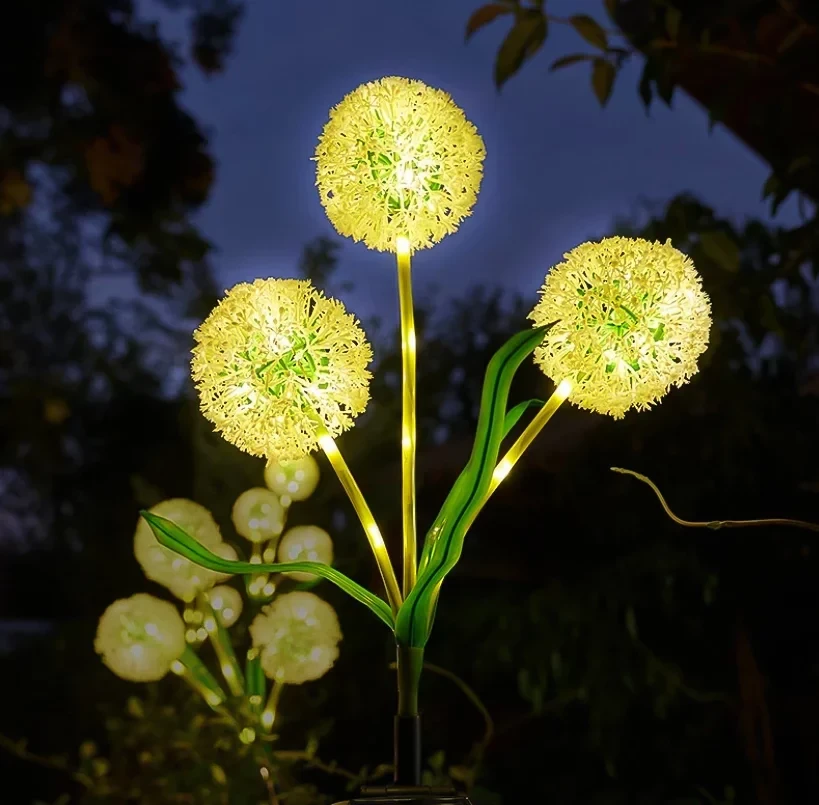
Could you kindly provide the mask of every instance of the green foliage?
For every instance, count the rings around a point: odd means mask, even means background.
[[[495,63],[494,74],[495,85],[499,88],[519,70],[525,61],[533,56],[541,47],[545,41],[548,31],[548,22],[544,15],[535,10],[518,8],[513,26],[504,39],[499,49]]]

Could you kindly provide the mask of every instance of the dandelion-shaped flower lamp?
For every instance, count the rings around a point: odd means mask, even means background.
[[[388,77],[362,85],[349,94],[333,109],[321,135],[315,156],[317,183],[322,204],[337,231],[376,250],[396,252],[402,345],[402,481],[403,595],[408,597],[417,582],[417,562],[415,502],[416,404],[416,350],[411,275],[411,252],[430,247],[456,230],[475,204],[480,187],[485,149],[479,133],[447,93],[416,80]],[[414,730],[418,729],[416,696],[401,696],[408,686],[399,684],[399,716],[412,720]],[[407,759],[411,769],[405,774],[399,766],[399,753],[396,747],[396,781],[418,784],[417,758]],[[399,678],[407,661],[399,647]],[[408,685],[414,692],[417,680]]]
[[[333,109],[321,135],[315,156],[318,190],[327,215],[339,233],[378,251],[395,251],[397,258],[403,365],[402,481],[404,566],[403,591],[405,597],[414,586],[416,575],[416,549],[414,495],[415,434],[415,357],[416,349],[411,278],[411,252],[432,246],[457,229],[477,201],[486,149],[477,131],[447,93],[416,80],[390,76],[362,85],[348,95]]]
[[[228,441],[245,451],[277,464],[299,460],[319,447],[325,452],[358,514],[377,561],[393,612],[401,603],[400,591],[381,533],[333,438],[353,425],[354,419],[364,411],[369,397],[371,348],[355,317],[347,313],[341,301],[326,297],[307,280],[270,279],[238,284],[229,291],[194,334],[196,343],[193,351],[192,374],[199,393],[202,413]]]
[[[228,562],[160,517],[143,512],[161,544],[213,571],[232,573],[304,573],[328,579],[371,610],[396,635],[399,708],[395,723],[395,785],[381,791],[380,802],[458,800],[452,792],[419,791],[421,754],[418,691],[424,649],[431,630],[441,585],[460,557],[467,530],[494,491],[564,400],[619,418],[630,408],[644,409],[690,378],[708,341],[711,308],[690,259],[669,245],[621,237],[580,245],[547,275],[539,302],[530,315],[535,327],[515,334],[495,354],[487,367],[473,451],[426,536],[420,558],[416,560],[414,465],[415,457],[415,344],[410,273],[410,252],[429,247],[456,229],[476,201],[485,149],[477,132],[446,94],[405,78],[387,78],[358,87],[333,110],[316,150],[317,185],[328,216],[340,233],[397,256],[403,371],[402,460],[403,596],[377,523],[333,439],[351,426],[367,404],[371,350],[357,322],[338,301],[326,298],[307,281],[268,279],[234,287],[197,331],[192,368],[204,415],[233,444],[268,461],[265,484],[280,496],[306,494],[318,476],[307,455],[319,447],[325,453],[355,508],[379,566],[387,595],[386,602],[330,566],[331,541],[299,532],[282,537],[277,563]],[[332,662],[339,633],[335,625],[310,633],[316,617],[305,599],[293,600],[296,609],[268,610],[255,628],[256,657],[273,677],[315,673],[314,663]],[[533,351],[536,363],[557,386],[548,402],[529,401],[507,408],[514,373]],[[297,634],[304,660],[301,670],[280,665],[275,634]],[[501,443],[533,402],[540,409],[499,461]],[[309,635],[326,640],[307,649]]]
[[[496,488],[563,401],[567,399],[582,408],[621,419],[629,409],[645,410],[657,402],[674,386],[684,385],[698,370],[697,361],[708,345],[711,322],[709,301],[691,259],[670,244],[625,237],[612,237],[579,245],[564,256],[564,260],[549,271],[541,289],[541,299],[529,315],[535,327],[549,327],[534,354],[535,362],[558,388],[496,467],[489,494]]]

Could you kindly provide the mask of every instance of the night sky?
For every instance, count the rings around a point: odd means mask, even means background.
[[[250,0],[226,71],[210,80],[193,67],[185,69],[183,102],[209,133],[219,172],[210,202],[197,218],[203,234],[219,248],[214,260],[221,286],[264,276],[292,276],[303,245],[316,236],[335,234],[318,200],[311,157],[330,107],[361,83],[391,74],[415,78],[448,91],[483,135],[487,149],[484,183],[472,217],[435,249],[421,252],[414,262],[417,288],[434,282],[445,295],[468,283],[498,283],[534,296],[548,267],[579,242],[606,234],[614,218],[637,211],[640,198],[665,202],[679,192],[690,191],[723,215],[769,217],[759,194],[769,169],[741,143],[719,126],[709,135],[706,114],[679,91],[670,110],[658,102],[647,118],[636,90],[641,64],[637,59],[621,73],[608,107],[601,110],[590,89],[588,65],[577,65],[550,75],[547,67],[557,56],[590,49],[568,26],[552,25],[545,48],[498,95],[492,82],[493,57],[510,22],[500,20],[464,44],[464,25],[480,0],[416,0],[411,3],[380,0],[311,3]],[[393,320],[395,287],[390,257],[345,240],[340,269],[358,288],[344,299],[362,318],[378,311]],[[551,1],[550,12],[559,16],[586,11],[602,20],[601,0]],[[163,34],[181,40],[184,20],[163,23]],[[778,216],[783,223],[796,219],[794,206],[785,206]]]

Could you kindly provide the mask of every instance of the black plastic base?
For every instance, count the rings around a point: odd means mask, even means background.
[[[467,796],[450,788],[438,788],[419,786],[415,787],[401,786],[385,786],[383,787],[363,787],[358,795],[353,799],[335,804],[338,805],[473,805]]]

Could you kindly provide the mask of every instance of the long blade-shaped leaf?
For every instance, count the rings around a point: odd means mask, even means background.
[[[503,437],[504,439],[520,419],[523,414],[528,408],[533,407],[541,408],[546,402],[539,399],[531,399],[520,403],[515,406],[507,412],[504,419]]]
[[[310,561],[256,564],[243,561],[228,560],[213,553],[189,535],[172,521],[144,510],[139,513],[147,521],[160,544],[198,565],[220,573],[236,574],[273,573],[293,571],[306,572],[322,577],[333,583],[356,600],[368,607],[371,611],[391,629],[395,628],[391,609],[385,601],[356,583],[348,577],[326,564]]]
[[[505,438],[518,422],[525,411],[531,407],[535,407],[539,408],[544,405],[544,401],[536,398],[519,403],[507,412],[504,419],[503,438]],[[428,565],[432,550],[437,539],[440,530],[438,518],[436,525],[429,531],[424,543],[419,564],[419,570],[422,572]],[[459,478],[456,484],[462,479]],[[456,492],[455,487],[452,492]]]
[[[432,623],[432,614],[440,584],[459,559],[470,517],[479,510],[490,483],[506,428],[508,395],[514,375],[522,362],[541,341],[547,327],[523,331],[513,336],[492,358],[486,371],[476,436],[472,453],[465,468],[455,483],[425,541],[425,558],[417,583],[399,612],[396,625],[396,635],[399,642],[413,646],[425,646]]]

